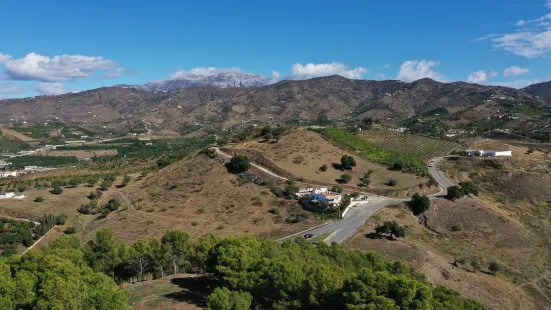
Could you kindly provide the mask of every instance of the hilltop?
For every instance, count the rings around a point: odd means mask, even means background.
[[[531,132],[545,127],[548,123],[551,101],[530,94],[524,91],[505,87],[486,86],[461,82],[441,83],[427,78],[410,83],[392,80],[382,81],[352,80],[337,75],[307,80],[283,81],[267,86],[246,88],[236,87],[223,88],[208,86],[194,87],[156,93],[132,88],[110,87],[57,96],[40,96],[32,98],[2,100],[0,123],[20,122],[24,121],[41,122],[56,120],[66,123],[82,125],[91,130],[121,132],[174,132],[203,134],[215,132],[249,123],[279,123],[324,124],[331,122],[346,124],[357,123],[368,116],[374,118],[380,123],[390,126],[401,126],[408,117],[413,121],[423,117],[428,122],[439,122],[449,127],[472,124],[481,128],[493,127],[487,120],[498,113],[514,113],[517,117],[510,120],[499,119],[498,125],[520,132]]]
[[[551,99],[551,81],[540,83],[539,83],[528,86],[523,89],[526,92],[532,95],[539,96],[543,98],[550,99]]]

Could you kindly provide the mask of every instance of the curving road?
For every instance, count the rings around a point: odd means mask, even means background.
[[[396,199],[373,195],[369,195],[368,202],[354,207],[340,220],[335,222],[280,239],[280,241],[295,238],[303,238],[304,234],[312,234],[312,238],[326,234],[331,233],[324,241],[329,244],[333,242],[341,243],[356,234],[370,217],[379,210],[385,207],[409,201],[409,199]],[[439,162],[443,161],[444,157],[438,157],[433,159],[434,167],[428,167],[429,172],[439,185],[441,191],[437,194],[431,195],[430,198],[433,199],[447,195],[447,188],[454,185],[437,167]],[[287,178],[280,176],[265,168],[251,162],[251,166],[255,167],[273,176],[283,180],[287,180]],[[213,147],[217,154],[226,158],[231,158],[231,156],[221,151],[218,147]]]

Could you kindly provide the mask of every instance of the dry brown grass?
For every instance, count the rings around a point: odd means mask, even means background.
[[[308,180],[331,184],[338,184],[336,180],[344,173],[351,174],[352,180],[347,186],[362,190],[356,186],[365,172],[372,170],[370,188],[376,190],[401,190],[414,188],[418,191],[418,186],[427,183],[427,179],[404,173],[389,170],[385,167],[368,162],[357,155],[341,149],[328,142],[315,132],[298,129],[282,137],[278,143],[269,143],[262,141],[250,141],[237,145],[234,149],[248,149],[260,152],[269,160],[279,167],[291,173],[296,177],[301,177]],[[342,155],[350,155],[355,158],[357,165],[351,172],[333,168],[332,164],[339,164]],[[398,184],[394,187],[385,185],[390,178],[397,180]],[[323,165],[327,165],[327,172],[322,172],[318,169]]]
[[[109,218],[95,221],[86,227],[84,235],[88,238],[101,227],[110,227],[122,240],[129,241],[145,238],[160,238],[168,229],[180,229],[187,232],[194,238],[205,234],[214,233],[220,235],[260,235],[273,237],[289,234],[303,230],[320,222],[312,216],[306,222],[291,225],[284,222],[287,215],[300,211],[295,202],[275,197],[267,188],[249,183],[241,184],[237,181],[237,177],[227,172],[223,164],[200,154],[190,159],[181,161],[130,184],[127,188],[121,190],[133,207]],[[276,209],[279,215],[268,213],[269,209]]]
[[[378,212],[355,237],[345,243],[345,247],[366,251],[376,251],[390,259],[406,261],[415,269],[425,274],[430,281],[458,290],[464,295],[476,299],[492,309],[540,309],[546,301],[524,291],[507,277],[512,268],[517,268],[529,260],[529,264],[537,264],[538,268],[543,268],[541,260],[533,257],[542,257],[542,249],[533,244],[525,230],[516,223],[502,220],[502,214],[473,199],[467,198],[456,203],[440,200],[434,203],[428,214],[428,225],[432,230],[424,228],[405,206],[389,207]],[[364,237],[368,234],[373,233],[376,226],[385,220],[395,220],[406,227],[407,235],[405,239],[399,240],[375,239]],[[496,260],[505,271],[495,277],[482,272],[473,273],[470,265],[456,267],[452,264],[455,257],[477,258],[485,271],[490,260]],[[451,226],[459,224],[464,228],[459,232],[451,232]]]

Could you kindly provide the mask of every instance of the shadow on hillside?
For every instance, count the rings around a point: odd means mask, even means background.
[[[394,238],[386,235],[383,235],[375,233],[369,233],[365,234],[365,237],[371,239],[382,239],[391,241],[395,241],[398,240]]]
[[[208,276],[201,276],[197,277],[177,278],[171,279],[171,283],[177,285],[182,289],[181,291],[168,294],[165,295],[166,298],[170,298],[180,302],[184,302],[195,305],[198,307],[205,308],[207,307],[206,300],[208,295],[212,292],[214,283],[215,282],[213,278]]]

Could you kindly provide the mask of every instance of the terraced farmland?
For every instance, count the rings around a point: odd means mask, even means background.
[[[441,156],[448,155],[455,150],[465,149],[461,144],[453,142],[438,139],[401,133],[389,132],[366,131],[361,133],[362,137],[378,145],[402,154],[404,153],[414,155],[426,159]]]

